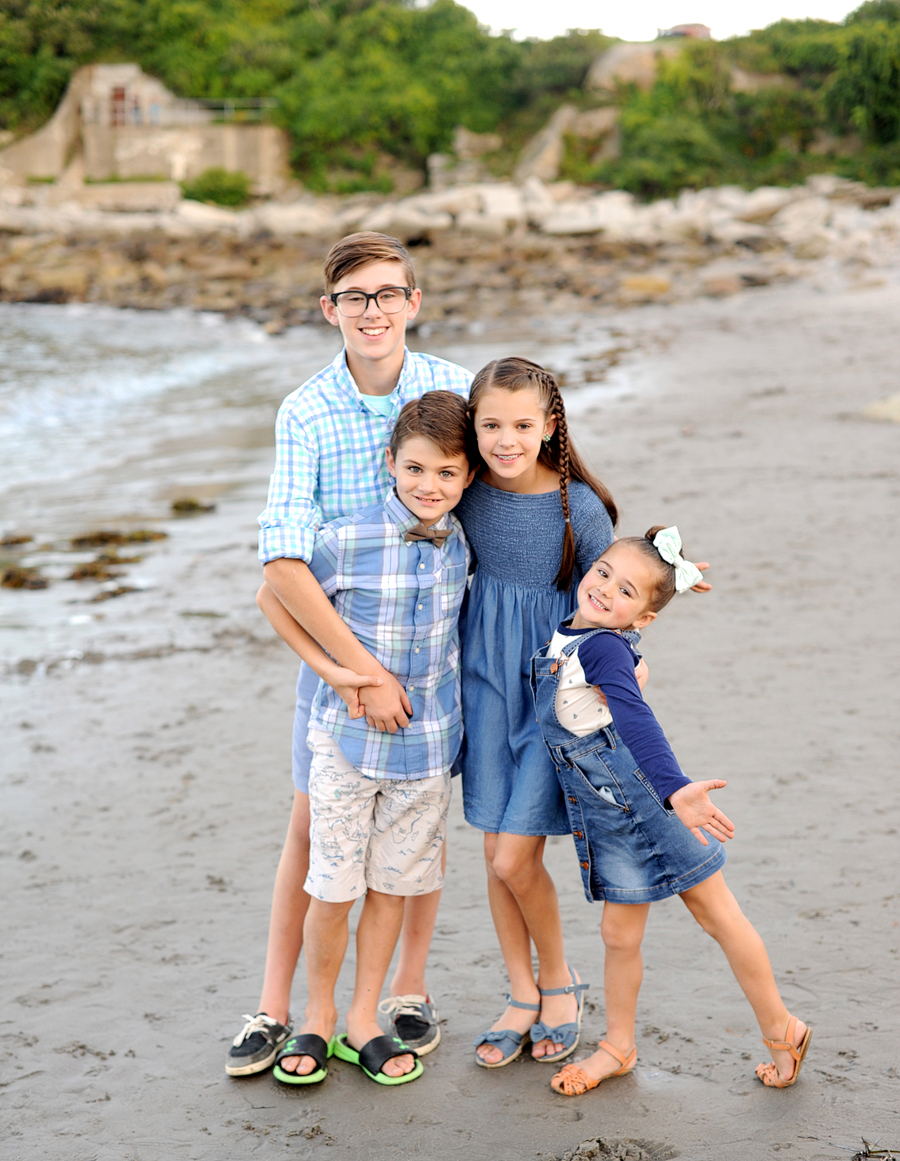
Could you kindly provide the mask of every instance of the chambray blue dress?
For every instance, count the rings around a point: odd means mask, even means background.
[[[576,544],[576,570],[569,593],[558,592],[554,583],[562,552],[564,525],[559,492],[532,495],[501,491],[475,478],[455,509],[477,561],[462,628],[462,692],[465,740],[462,765],[464,809],[467,822],[484,832],[539,836],[569,834],[570,828],[560,785],[537,724],[530,682],[531,656],[550,639],[555,628],[574,608],[575,588],[586,571],[613,541],[613,525],[600,498],[585,484],[569,483],[571,521]]]

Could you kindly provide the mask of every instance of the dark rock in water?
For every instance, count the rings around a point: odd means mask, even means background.
[[[78,566],[70,573],[68,579],[77,581],[86,580],[93,580],[104,581],[116,578],[122,575],[122,570],[111,567],[109,562],[102,557]]]
[[[132,592],[139,591],[135,588],[130,586],[118,586],[114,589],[101,591],[91,598],[89,603],[96,603],[119,597]]]
[[[26,544],[32,542],[34,538],[30,535],[19,535],[11,534],[0,539],[0,547],[12,547]]]
[[[37,590],[47,588],[50,582],[46,577],[42,576],[38,570],[33,568],[23,568],[16,566],[9,566],[0,573],[0,586],[10,588]]]
[[[114,550],[104,552],[99,555],[98,561],[108,565],[123,565],[143,562],[143,555],[121,556]]]
[[[126,540],[125,534],[117,531],[105,530],[97,530],[78,537],[73,538],[69,541],[73,548],[81,549],[123,544]]]
[[[629,1139],[610,1139],[606,1140],[598,1138],[584,1141],[561,1157],[558,1161],[668,1161],[678,1154],[668,1146],[643,1140]]]
[[[205,503],[194,498],[187,497],[178,499],[172,502],[171,507],[172,512],[179,516],[193,515],[207,513],[214,511],[216,506],[214,503]]]
[[[127,533],[114,530],[96,530],[70,540],[71,546],[76,549],[81,549],[120,545],[128,543],[138,543],[166,539],[168,535],[166,532],[154,530],[137,530]]]

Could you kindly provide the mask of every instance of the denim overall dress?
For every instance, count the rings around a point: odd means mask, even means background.
[[[580,865],[586,898],[626,904],[640,904],[656,901],[682,892],[702,882],[724,866],[726,856],[721,843],[708,835],[710,845],[704,846],[662,802],[613,724],[583,737],[576,736],[559,723],[556,708],[562,661],[593,635],[614,631],[598,628],[569,639],[558,657],[548,655],[549,644],[532,658],[532,682],[538,722],[561,784]]]

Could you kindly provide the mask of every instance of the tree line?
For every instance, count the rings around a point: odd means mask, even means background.
[[[454,126],[501,133],[505,146],[486,162],[500,175],[510,170],[516,151],[563,100],[589,107],[599,99],[583,91],[589,64],[613,41],[598,31],[576,30],[550,40],[515,40],[509,33],[491,34],[456,0],[119,0],[4,0],[0,16],[0,127],[19,133],[34,129],[51,115],[74,69],[91,62],[134,60],[182,97],[276,97],[272,118],[290,134],[294,170],[313,189],[389,188],[389,161],[424,171],[428,154],[450,149]],[[600,160],[591,142],[569,141],[565,175],[650,196],[723,181],[794,181],[813,169],[831,168],[873,182],[900,182],[900,0],[868,0],[842,24],[785,20],[746,37],[720,42],[689,42],[679,56],[663,61],[650,92],[624,86],[608,99],[621,107],[621,156]],[[732,84],[734,66],[753,73],[777,74],[782,80],[749,93]]]

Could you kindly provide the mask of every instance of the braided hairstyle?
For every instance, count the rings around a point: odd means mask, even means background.
[[[547,417],[556,417],[556,427],[549,441],[542,441],[538,458],[541,463],[559,476],[561,505],[565,523],[562,555],[555,583],[558,590],[567,592],[571,587],[576,561],[576,545],[571,523],[568,489],[569,482],[573,480],[588,485],[603,503],[614,527],[618,518],[617,507],[608,489],[587,467],[570,441],[563,400],[558,383],[550,372],[530,360],[519,357],[506,357],[489,363],[477,373],[470,388],[469,406],[473,416],[482,397],[489,390],[498,389],[514,392],[530,389],[536,393],[541,409]]]

